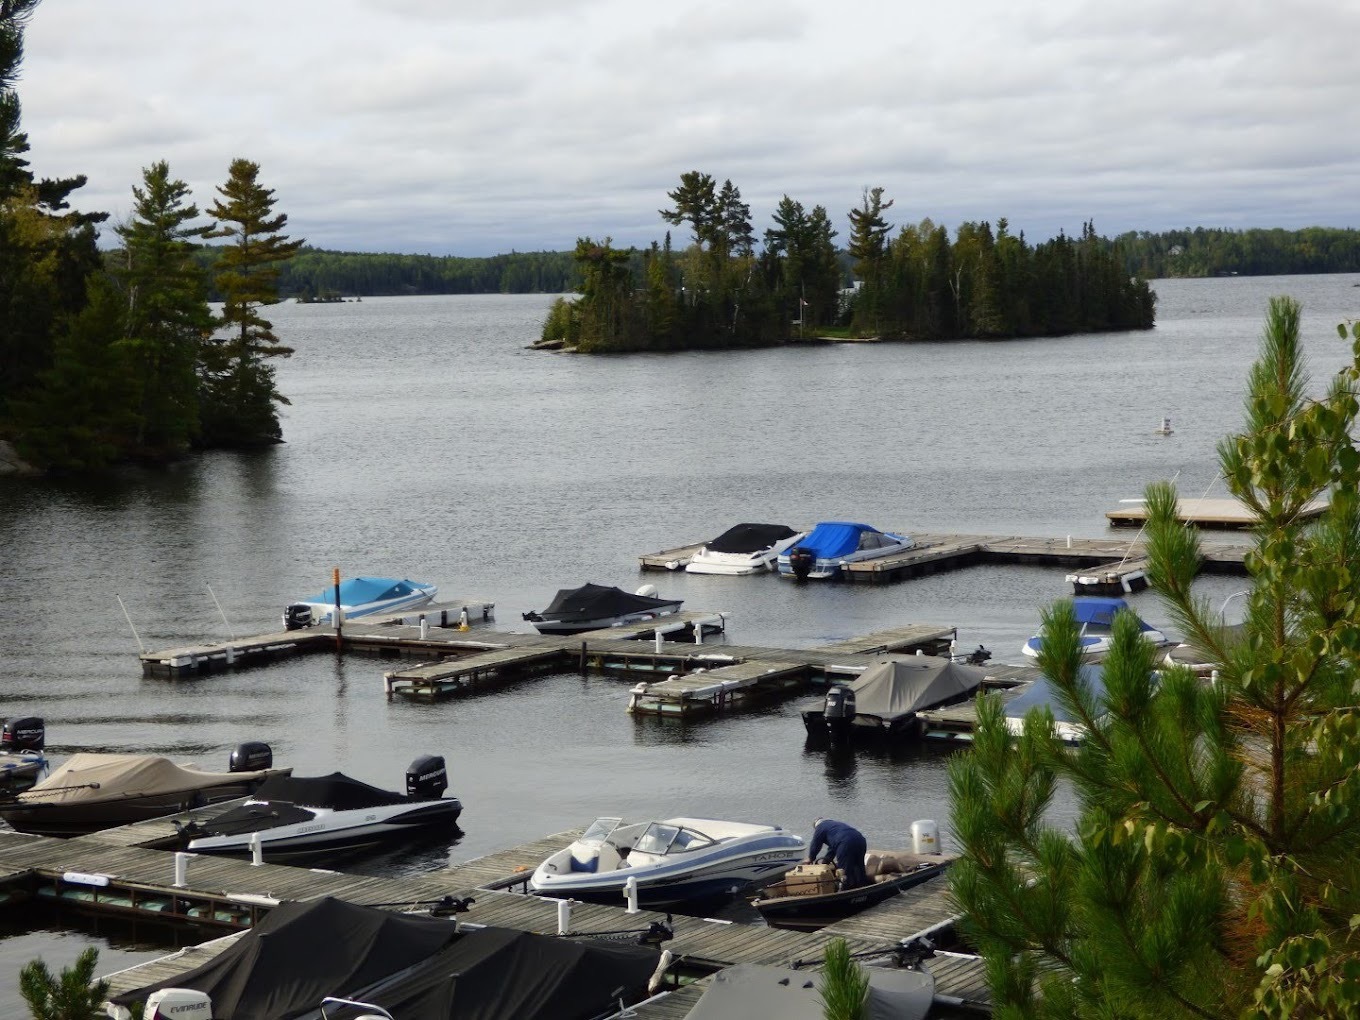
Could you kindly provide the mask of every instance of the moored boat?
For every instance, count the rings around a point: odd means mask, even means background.
[[[815,579],[834,579],[840,576],[843,567],[852,563],[880,558],[913,549],[915,543],[911,537],[881,531],[867,524],[839,521],[819,522],[807,536],[777,556],[777,568],[780,575],[800,580]]]
[[[9,793],[15,793],[32,787],[47,771],[49,763],[43,752],[45,747],[45,728],[43,719],[38,717],[25,717],[5,720],[0,731],[0,789]]]
[[[287,606],[283,614],[284,627],[288,630],[300,629],[317,624],[334,625],[337,604],[345,620],[418,607],[432,602],[438,590],[436,585],[404,579],[376,577],[355,577],[332,585],[318,594],[301,599]]]
[[[1100,660],[1111,650],[1114,618],[1121,611],[1133,612],[1125,600],[1117,597],[1078,596],[1072,599],[1075,618],[1080,627],[1079,640],[1083,656],[1089,661]],[[1143,639],[1159,649],[1174,644],[1165,634],[1137,617]],[[1022,653],[1029,658],[1037,658],[1042,646],[1042,635],[1034,635],[1023,646]]]
[[[704,574],[743,575],[773,570],[779,555],[802,539],[806,533],[796,532],[785,525],[745,523],[735,526],[702,546],[685,567],[686,572]]]
[[[548,607],[541,611],[522,613],[523,619],[531,623],[540,634],[574,634],[649,620],[677,613],[684,600],[656,598],[654,586],[646,585],[631,594],[618,588],[588,583],[578,588],[559,590]]]
[[[847,684],[833,684],[822,699],[806,704],[799,710],[809,736],[845,739],[860,735],[889,736],[916,736],[919,730],[918,712],[964,700],[978,689],[986,675],[983,669],[947,658],[922,655],[886,657],[865,669],[859,677]]]
[[[851,916],[942,874],[957,859],[956,855],[920,854],[897,851],[870,850],[866,855],[866,872],[872,880],[870,884],[847,890],[838,889],[834,878],[815,869],[835,869],[828,865],[803,865],[789,872],[783,880],[765,887],[750,901],[767,923],[775,927],[812,931]]]

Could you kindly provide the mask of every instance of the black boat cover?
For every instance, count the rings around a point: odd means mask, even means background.
[[[792,537],[797,533],[785,525],[771,524],[743,523],[733,527],[705,545],[710,552],[725,553],[752,553],[767,549],[785,539]]]
[[[544,620],[569,622],[577,620],[588,621],[679,605],[682,600],[670,600],[632,594],[615,587],[609,587],[588,583],[576,589],[562,589],[557,592],[550,605],[537,617]],[[526,618],[533,618],[535,614],[529,614]]]
[[[208,835],[221,836],[262,831],[282,826],[308,822],[316,817],[316,813],[283,801],[277,801],[272,803],[242,805],[199,823],[192,828],[186,828],[186,833],[193,837]]]
[[[330,897],[314,901],[282,903],[223,953],[188,973],[113,997],[110,1001],[125,1006],[144,999],[152,992],[165,987],[193,988],[211,996],[215,1020],[283,1020],[316,1008],[325,996],[344,996],[429,958],[458,937],[455,921],[404,915],[381,909],[356,905]]]
[[[404,794],[383,790],[336,772],[325,776],[313,777],[278,776],[266,780],[251,797],[256,800],[286,802],[305,806],[326,807],[338,810],[346,810],[405,803],[410,799]]]

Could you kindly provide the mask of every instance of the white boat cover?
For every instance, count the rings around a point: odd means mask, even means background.
[[[825,1014],[819,991],[820,973],[812,970],[795,970],[769,965],[741,964],[718,972],[703,995],[687,1015],[686,1020],[723,1020],[776,1017],[780,1020],[823,1020]],[[914,970],[864,967],[870,983],[863,1016],[868,1020],[923,1020],[933,1004],[934,982],[930,974]]]
[[[849,686],[855,693],[855,710],[857,715],[868,715],[890,720],[913,713],[963,695],[977,688],[985,677],[983,670],[940,657],[922,655],[901,657],[883,661],[871,666]]]
[[[71,804],[117,798],[189,792],[222,783],[243,782],[267,775],[267,771],[231,773],[207,772],[194,767],[178,765],[161,756],[78,753],[29,790],[17,796],[19,801],[46,804]]]

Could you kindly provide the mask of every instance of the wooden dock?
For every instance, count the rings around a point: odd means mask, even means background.
[[[808,665],[796,663],[777,663],[755,660],[717,668],[674,675],[658,683],[640,682],[631,689],[627,710],[634,714],[684,717],[700,712],[722,711],[743,702],[789,690],[803,690],[807,685]]]
[[[977,697],[961,704],[921,711],[918,715],[924,724],[923,738],[934,740],[970,740],[977,724]],[[1021,694],[1035,680],[1042,676],[1036,666],[996,666],[987,668],[987,675],[979,692],[979,696],[984,693],[994,694],[1004,702],[1008,702]]]
[[[1205,528],[1232,529],[1249,529],[1255,525],[1256,519],[1247,507],[1234,498],[1190,498],[1177,500],[1177,517],[1182,523]],[[1115,510],[1107,511],[1105,515],[1114,527],[1141,527],[1147,520],[1146,506],[1142,500],[1134,500]],[[1318,517],[1328,508],[1326,499],[1317,499],[1308,504],[1300,516],[1307,519]]]

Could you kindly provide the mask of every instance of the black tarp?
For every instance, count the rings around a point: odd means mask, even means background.
[[[339,810],[348,810],[405,803],[410,799],[405,794],[383,790],[336,772],[325,776],[311,777],[277,776],[266,780],[251,797],[259,801],[280,801],[306,806],[327,807]]]
[[[609,587],[588,583],[578,588],[559,590],[549,606],[537,617],[550,621],[595,620],[678,605],[681,600],[668,600],[632,594],[615,587]]]
[[[785,525],[771,524],[743,523],[731,528],[705,545],[710,552],[723,553],[751,553],[770,548],[778,542],[793,536],[797,533]]]
[[[248,804],[240,806],[186,829],[191,836],[216,835],[230,835],[260,831],[287,825],[308,822],[316,817],[315,813],[283,801],[277,801],[265,804]]]
[[[141,1000],[160,987],[181,987],[203,991],[212,998],[214,1020],[283,1020],[316,1008],[326,995],[346,996],[429,957],[456,938],[457,924],[449,920],[411,916],[328,898],[313,901],[282,903],[223,953],[189,973],[114,997],[111,1001],[124,1006]]]
[[[658,964],[658,950],[627,943],[550,936],[492,927],[469,932],[422,964],[375,986],[359,990],[352,998],[379,1006],[401,1020],[583,1020],[603,1014],[622,997],[627,1004],[647,997],[647,985]]]

